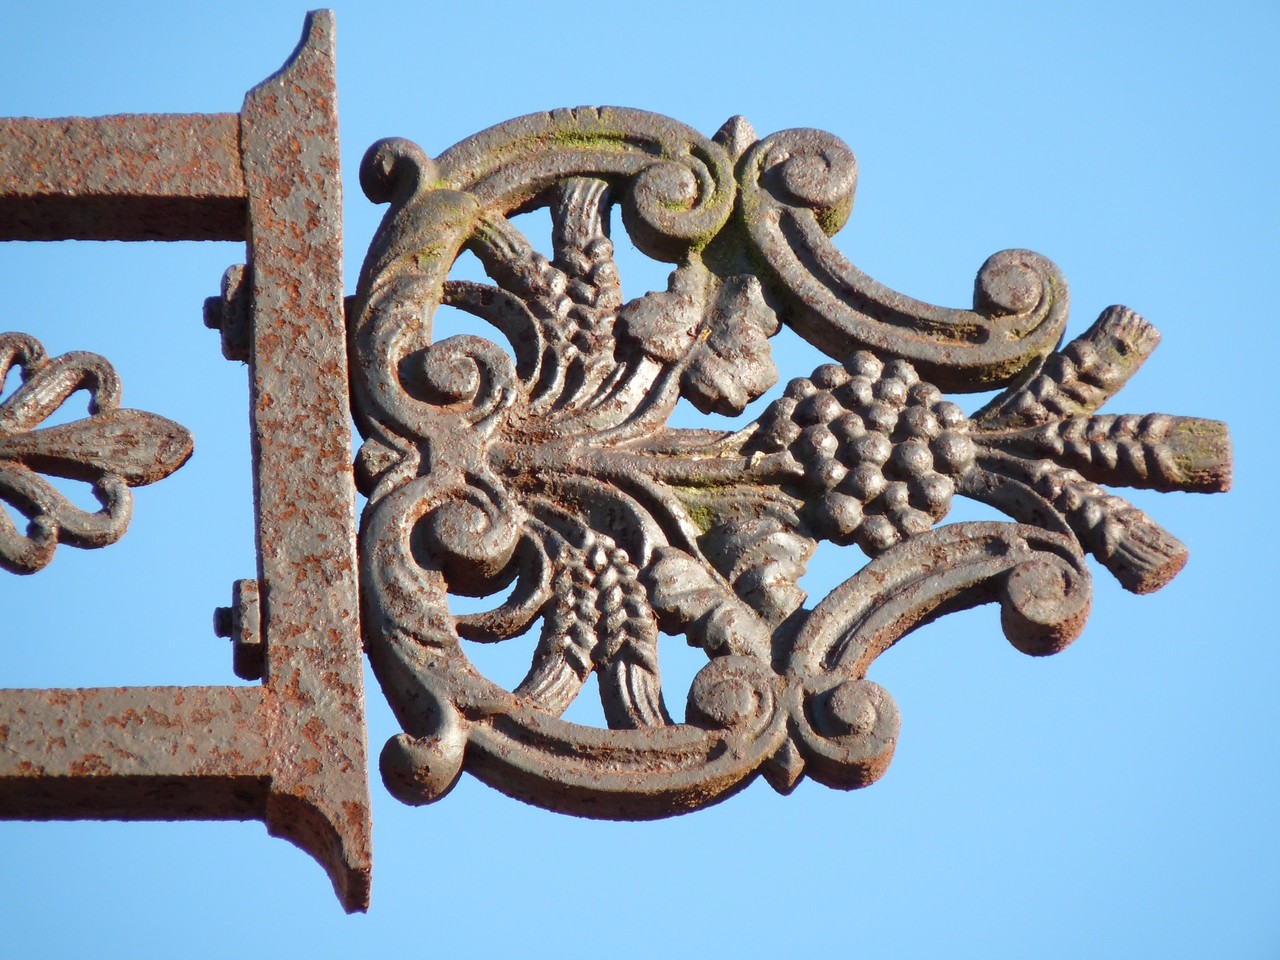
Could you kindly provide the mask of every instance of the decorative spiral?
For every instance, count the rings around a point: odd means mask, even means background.
[[[1046,293],[1045,287],[1053,273],[1052,264],[1045,258],[1029,250],[1009,249],[998,252],[987,259],[980,268],[975,281],[974,305],[976,310],[994,317],[1029,314],[1040,304]]]
[[[864,679],[852,678],[826,689],[811,691],[802,699],[803,706],[793,709],[792,718],[797,742],[806,759],[805,771],[821,784],[841,789],[856,789],[874,782],[883,774],[892,758],[900,728],[900,715],[894,700],[882,686]]]
[[[754,658],[738,656],[725,656],[714,659],[699,671],[690,687],[687,706],[687,722],[709,729],[740,728],[772,716],[777,696],[779,678],[768,665]]]
[[[384,138],[371,145],[362,159],[359,171],[359,182],[364,193],[372,203],[403,202],[422,186],[438,177],[436,165],[417,144],[402,138]]]
[[[361,528],[359,554],[368,614],[364,624],[368,636],[379,636],[390,624],[426,648],[457,650],[458,634],[446,600],[449,591],[481,596],[491,591],[493,580],[507,567],[520,540],[525,513],[504,499],[494,502],[489,493],[468,484],[468,477],[457,472],[441,470],[412,480],[369,505]],[[424,550],[432,553],[431,562],[425,563]]]
[[[858,166],[848,147],[830,134],[808,130],[788,130],[763,139],[747,150],[740,167],[740,218],[757,260],[765,267],[785,319],[799,334],[832,357],[842,357],[863,346],[885,357],[908,359],[924,378],[951,392],[971,392],[1011,383],[1031,363],[1053,350],[1068,318],[1066,285],[1051,261],[1025,249],[997,252],[978,270],[974,310],[949,309],[909,298],[875,281],[847,260],[827,239],[843,226],[851,210]]]
[[[432,344],[422,355],[417,378],[405,385],[429,401],[435,401],[447,406],[469,423],[476,426],[491,426],[494,415],[510,406],[517,394],[515,365],[510,356],[490,340],[466,334],[450,337]]]
[[[460,740],[444,740],[434,737],[415,738],[403,733],[388,739],[379,755],[379,770],[388,792],[398,800],[408,805],[417,806],[428,804],[440,799],[450,791],[460,777],[465,749],[465,736]]]
[[[400,801],[410,805],[423,805],[436,801],[449,792],[456,783],[461,773],[467,738],[467,725],[455,706],[436,689],[436,684],[428,681],[422,684],[421,708],[414,716],[411,733],[404,733],[391,737],[385,744],[379,756],[379,769],[388,791]]]
[[[500,488],[485,489],[479,486],[468,486],[462,496],[443,503],[423,521],[423,529],[427,546],[444,571],[452,592],[472,596],[482,596],[491,592],[494,580],[506,569],[521,538],[525,515]]]
[[[789,204],[811,209],[825,232],[831,236],[844,225],[852,208],[858,173],[856,158],[847,145],[831,134],[811,129],[792,129],[773,134],[750,148],[743,161],[744,182],[766,180]]]
[[[1029,655],[1044,656],[1059,652],[1078,637],[1083,628],[1091,607],[1091,585],[1088,573],[1081,563],[1045,551],[1015,566],[1006,577],[1000,596],[1002,628],[1007,638],[1016,649]]]
[[[689,127],[656,114],[625,108],[579,107],[520,117],[491,128],[448,150],[437,159],[441,177],[454,189],[471,192],[486,210],[504,214],[538,202],[550,186],[575,176],[597,177],[615,182],[633,179],[623,199],[623,218],[637,247],[650,256],[672,263],[713,239],[732,213],[736,190],[731,159],[723,148]]]
[[[660,162],[647,167],[635,178],[621,205],[624,222],[636,247],[653,258],[669,262],[679,262],[691,248],[703,247],[720,231],[732,209],[734,186],[728,157],[720,147],[705,141],[697,151],[677,162]]]

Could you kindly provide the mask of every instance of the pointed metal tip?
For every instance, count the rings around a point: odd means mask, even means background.
[[[740,115],[735,115],[727,120],[713,137],[714,141],[727,149],[733,159],[737,161],[758,138],[754,129],[747,119]]]

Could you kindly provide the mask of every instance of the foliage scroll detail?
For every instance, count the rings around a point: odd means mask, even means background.
[[[804,776],[848,790],[881,776],[895,747],[900,719],[890,695],[866,676],[877,656],[921,624],[964,607],[997,602],[1009,642],[1033,656],[1058,652],[1081,632],[1091,601],[1087,553],[1135,593],[1162,587],[1185,563],[1185,547],[1103,484],[1214,492],[1229,486],[1230,448],[1223,424],[1185,417],[1097,415],[1156,344],[1155,330],[1129,309],[1110,307],[1085,334],[1056,351],[1067,317],[1067,285],[1051,262],[1027,250],[996,253],[979,271],[972,310],[947,310],[904,297],[863,275],[829,243],[851,207],[857,166],[849,149],[827,133],[789,130],[762,140],[738,117],[709,139],[671,120],[631,109],[579,108],[513,119],[431,158],[405,139],[375,143],[362,163],[361,182],[372,201],[390,203],[349,308],[355,410],[364,439],[356,474],[367,497],[360,547],[364,629],[371,662],[404,730],[382,751],[383,780],[405,802],[428,803],[446,793],[464,769],[528,803],[587,816],[642,819],[684,812],[721,800],[759,776],[786,793]],[[679,397],[706,412],[739,413],[778,379],[768,341],[785,323],[835,360],[792,382],[753,424],[732,433],[667,426]],[[667,288],[624,301],[609,231],[614,210],[642,252],[675,264]],[[872,560],[811,609],[797,583],[819,539],[857,546]],[[535,628],[538,638],[526,678],[507,691],[474,669],[460,640],[499,644]],[[661,635],[681,635],[708,656],[675,723],[660,672]],[[493,326],[505,346],[471,333],[435,340],[432,317],[445,304]],[[607,730],[560,719],[593,675],[598,679]],[[1013,521],[938,525],[958,494],[992,504]],[[552,219],[551,255],[538,252],[510,218],[543,207]],[[1004,388],[1004,392],[971,417],[943,393]],[[487,613],[452,614],[448,595],[487,596],[507,594]],[[450,277],[462,251],[478,257],[492,283]]]

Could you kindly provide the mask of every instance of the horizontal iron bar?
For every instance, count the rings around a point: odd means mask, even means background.
[[[270,783],[270,729],[262,687],[223,686],[219,687],[149,687],[0,690],[0,817],[17,819],[264,819]]]
[[[241,159],[239,114],[156,114],[54,119],[8,118],[0,120],[0,240],[246,240],[247,228],[247,195]]]

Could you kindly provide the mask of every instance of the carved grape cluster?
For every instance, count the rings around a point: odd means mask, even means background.
[[[975,454],[968,418],[958,406],[943,399],[939,389],[920,380],[912,365],[902,359],[883,363],[869,352],[858,351],[843,364],[820,365],[809,378],[792,379],[782,397],[764,412],[756,442],[763,451],[785,453],[804,474],[799,482],[807,494],[806,518],[816,534],[840,544],[856,543],[872,556],[911,536],[926,531],[948,512],[958,477],[973,466]]]

